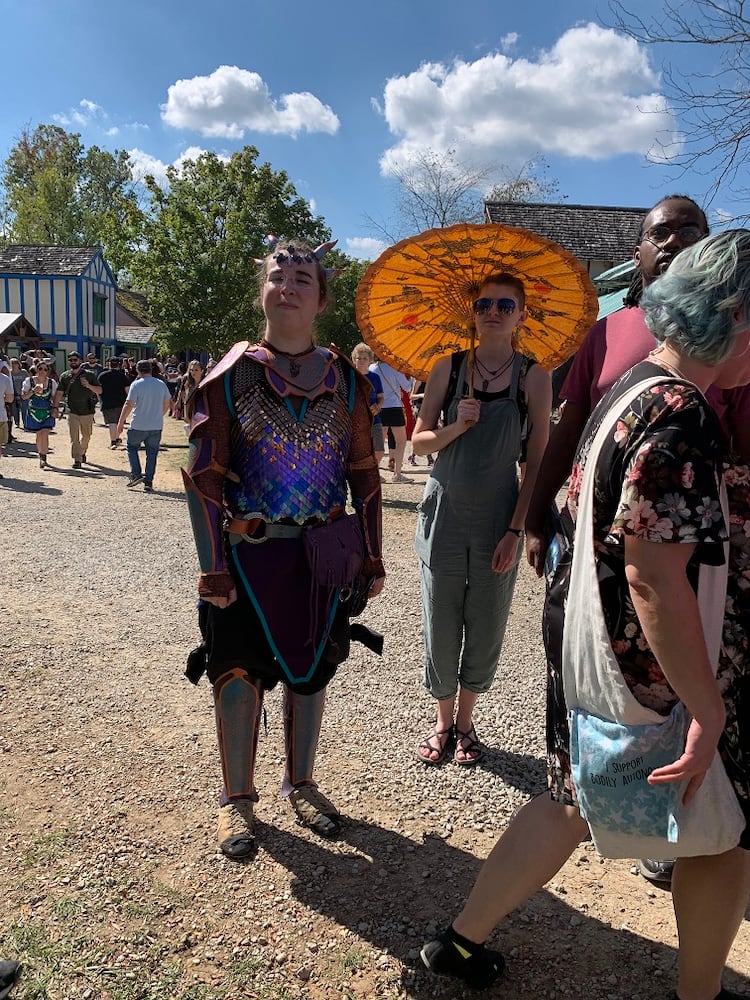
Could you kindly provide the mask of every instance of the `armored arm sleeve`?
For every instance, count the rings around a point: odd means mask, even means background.
[[[199,596],[204,597],[223,597],[228,595],[235,585],[228,569],[223,534],[224,507],[223,496],[224,481],[229,463],[231,418],[225,398],[222,379],[217,379],[197,391],[189,435],[189,461],[182,473],[201,572],[199,580]]]
[[[371,427],[372,417],[369,407],[369,385],[365,387],[361,376],[355,373],[357,382],[355,387],[356,395],[352,415],[352,437],[347,469],[347,474],[354,506],[360,518],[365,545],[363,576],[378,578],[385,576],[382,558],[382,510],[380,473],[372,450]]]

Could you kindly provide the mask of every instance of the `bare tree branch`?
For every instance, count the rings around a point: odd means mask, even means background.
[[[558,182],[545,176],[548,165],[543,157],[528,161],[514,172],[505,166],[473,168],[462,163],[453,149],[440,152],[427,148],[410,163],[394,174],[397,235],[392,232],[393,227],[366,217],[370,226],[391,242],[430,228],[442,228],[462,222],[481,222],[484,218],[484,201],[488,199],[518,201],[551,200],[557,194]]]
[[[710,73],[693,72],[686,75],[665,62],[662,68],[668,98],[681,119],[684,135],[682,151],[675,155],[670,143],[662,143],[661,148],[665,159],[677,168],[680,176],[690,169],[707,178],[707,205],[714,200],[722,186],[732,200],[742,200],[750,195],[746,169],[750,156],[750,20],[745,11],[745,0],[694,0],[680,4],[670,0],[664,0],[661,14],[645,19],[614,2],[609,3],[613,27],[644,45],[697,46],[715,50],[716,68]],[[750,219],[750,213],[742,213],[737,219]]]

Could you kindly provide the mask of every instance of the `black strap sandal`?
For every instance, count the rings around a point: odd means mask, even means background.
[[[437,766],[443,763],[455,746],[455,728],[452,724],[448,729],[438,731],[435,725],[432,731],[419,745],[415,755],[422,763],[432,766]],[[436,758],[425,756],[419,752],[423,750],[439,754]],[[437,745],[433,745],[432,741],[437,741]]]
[[[480,762],[484,754],[473,724],[468,732],[464,732],[456,728],[455,734],[456,738],[456,744],[453,759],[454,763],[460,766],[473,766]],[[464,756],[462,758],[457,756],[459,752]],[[469,757],[468,754],[474,754],[474,756]]]

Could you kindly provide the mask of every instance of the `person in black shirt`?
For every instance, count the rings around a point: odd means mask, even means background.
[[[102,390],[101,399],[102,412],[105,423],[108,427],[110,435],[110,448],[115,450],[122,440],[117,436],[117,425],[122,408],[127,397],[129,381],[118,358],[113,357],[108,360],[108,368],[101,373],[99,379]]]

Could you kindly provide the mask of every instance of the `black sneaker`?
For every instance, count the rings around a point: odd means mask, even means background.
[[[79,461],[74,461],[72,465],[73,469],[81,469],[83,464]]]
[[[479,944],[472,954],[451,938],[446,930],[438,938],[426,943],[419,954],[424,964],[433,973],[450,976],[462,980],[475,989],[485,989],[491,986],[503,973],[505,966],[504,957],[498,952],[492,951]]]
[[[126,487],[131,488],[142,482],[143,478],[142,476],[131,476],[126,483]]]
[[[641,859],[636,862],[636,866],[640,874],[649,881],[664,888],[670,888],[674,866],[674,860],[665,860]]]
[[[148,493],[152,493],[154,492],[153,485],[148,483],[145,483],[143,488],[144,492]]]

